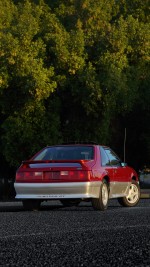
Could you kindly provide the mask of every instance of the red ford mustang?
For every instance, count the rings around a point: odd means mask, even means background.
[[[50,146],[44,148],[29,160],[23,161],[16,174],[15,188],[16,192],[16,198],[21,200],[25,209],[38,209],[42,201],[55,199],[60,200],[64,206],[78,205],[82,201],[91,201],[94,209],[99,210],[103,210],[107,209],[109,198],[117,198],[120,204],[124,206],[131,207],[136,205],[140,198],[140,191],[138,177],[134,169],[121,162],[119,158],[109,147],[93,144],[86,144],[73,144]]]

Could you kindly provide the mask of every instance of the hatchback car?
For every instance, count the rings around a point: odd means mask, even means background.
[[[81,143],[83,144],[73,144],[50,146],[44,148],[29,160],[23,161],[16,173],[15,187],[16,193],[16,198],[21,200],[25,209],[38,209],[42,201],[49,200],[60,200],[63,205],[66,206],[78,205],[82,201],[91,201],[93,208],[97,210],[106,210],[108,205],[108,200],[112,198],[117,198],[119,202],[122,206],[130,207],[134,206],[138,203],[140,196],[140,191],[138,177],[134,169],[121,162],[118,156],[108,147],[101,145],[89,143],[87,144]]]

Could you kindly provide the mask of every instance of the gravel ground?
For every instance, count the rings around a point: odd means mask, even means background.
[[[6,267],[9,266],[19,267],[24,266],[48,266],[52,267],[57,266],[75,267],[82,266],[102,266],[106,267],[121,266],[131,266],[135,267],[150,266],[150,199],[145,200],[141,200],[137,206],[133,208],[124,208],[119,205],[116,200],[111,200],[107,211],[104,212],[94,211],[90,203],[86,203],[82,202],[78,207],[65,208],[57,201],[48,202],[43,203],[40,211],[24,211],[21,202],[0,202],[0,266]]]

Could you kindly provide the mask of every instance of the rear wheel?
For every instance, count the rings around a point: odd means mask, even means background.
[[[22,200],[22,203],[25,210],[39,210],[41,202],[39,201],[41,200],[33,199],[25,199],[27,200]]]
[[[76,206],[78,206],[80,204],[80,200],[76,199],[64,199],[62,200],[59,201],[63,204],[63,206],[67,207]]]
[[[139,184],[135,181],[133,180],[131,183],[129,191],[129,194],[127,196],[120,198],[118,198],[118,202],[121,203],[119,204],[125,207],[132,207],[136,205],[137,205],[138,201],[139,203],[140,195],[140,189]]]
[[[106,181],[104,180],[102,183],[101,188],[100,186],[100,191],[99,198],[93,198],[92,201],[92,205],[95,210],[99,210],[103,211],[107,209],[108,205],[109,195],[108,189],[108,185]]]

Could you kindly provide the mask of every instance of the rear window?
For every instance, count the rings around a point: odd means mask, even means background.
[[[48,147],[43,150],[36,156],[31,159],[34,160],[89,160],[93,159],[94,155],[93,148],[92,146],[68,146],[66,147],[62,146],[59,146],[55,147]]]

